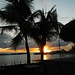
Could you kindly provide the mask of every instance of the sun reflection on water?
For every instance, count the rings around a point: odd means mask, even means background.
[[[50,54],[48,55],[44,55],[43,59],[46,60],[50,59]]]
[[[47,56],[45,54],[44,56],[44,60],[47,60]]]

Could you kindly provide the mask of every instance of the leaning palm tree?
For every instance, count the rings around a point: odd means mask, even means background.
[[[15,38],[13,38],[12,43],[13,41],[12,46],[16,48],[20,45],[20,44],[23,39],[25,39],[25,44],[27,52],[27,63],[30,64],[30,55],[28,43],[27,36],[29,32],[29,27],[30,29],[29,24],[27,20],[29,15],[30,17],[31,13],[31,9],[30,11],[31,4],[33,0],[5,0],[7,1],[7,5],[3,8],[5,9],[1,9],[0,12],[0,18],[8,24],[8,23],[12,26],[6,26],[2,28],[2,32],[5,30],[9,29],[9,30],[16,27],[18,30],[19,28],[19,31]],[[15,26],[12,25],[15,24]]]
[[[47,11],[49,12],[45,14],[44,11],[38,10],[32,14],[31,18],[30,18],[33,22],[33,23],[30,35],[33,39],[37,42],[41,49],[41,62],[43,62],[43,59],[44,47],[46,44],[47,39],[48,40],[51,41],[53,37],[57,35],[58,33],[58,27],[59,23],[57,19],[57,15],[56,10],[55,8],[54,10],[55,6],[49,11]]]

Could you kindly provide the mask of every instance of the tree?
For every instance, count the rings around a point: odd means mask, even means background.
[[[70,52],[75,52],[75,46],[74,44],[70,50]]]
[[[47,12],[49,13],[44,13],[44,10],[40,11],[42,10],[38,10],[33,13],[30,19],[31,21],[32,19],[33,23],[30,35],[37,43],[40,47],[41,51],[41,62],[43,62],[43,56],[44,50],[43,52],[44,48],[45,44],[46,46],[46,42],[47,40],[51,41],[53,36],[56,36],[58,33],[58,27],[59,23],[58,23],[56,10],[55,8],[54,10],[55,6],[49,11]]]
[[[13,42],[12,46],[16,48],[19,46],[23,38],[25,39],[25,44],[27,52],[27,63],[30,64],[30,55],[28,43],[27,36],[28,35],[30,28],[29,30],[30,26],[29,28],[29,22],[27,20],[28,18],[31,14],[31,9],[30,11],[31,4],[33,0],[5,0],[7,1],[7,5],[3,8],[5,9],[0,10],[0,18],[8,24],[8,23],[12,26],[6,26],[2,28],[2,32],[5,30],[9,29],[9,30],[16,27],[18,29],[19,27],[19,31],[15,38],[13,38],[12,42]],[[15,24],[15,26],[12,25]]]
[[[63,40],[68,42],[69,41],[73,42],[74,44],[75,42],[75,38],[74,34],[75,30],[75,20],[73,20],[63,26],[61,30],[60,35],[61,39],[63,39]]]

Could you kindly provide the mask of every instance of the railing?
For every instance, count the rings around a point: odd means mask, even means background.
[[[33,63],[40,63],[42,61],[40,60],[32,60]]]
[[[14,63],[4,64],[0,65],[0,67],[11,66],[23,64],[27,64],[26,63],[18,62],[20,63],[12,62]]]

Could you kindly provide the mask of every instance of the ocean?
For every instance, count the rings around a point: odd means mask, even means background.
[[[26,64],[27,62],[27,54],[21,54],[19,55],[1,55],[0,58],[0,66],[10,65],[21,64]],[[60,54],[51,54],[53,55],[48,54],[44,54],[44,60],[57,59],[59,59],[60,58]],[[41,58],[40,54],[36,55],[33,54],[35,53],[31,53],[31,63],[33,63],[33,60],[40,60],[41,59],[40,56]],[[71,57],[75,56],[75,55],[71,54],[61,54],[61,58],[65,58]]]

